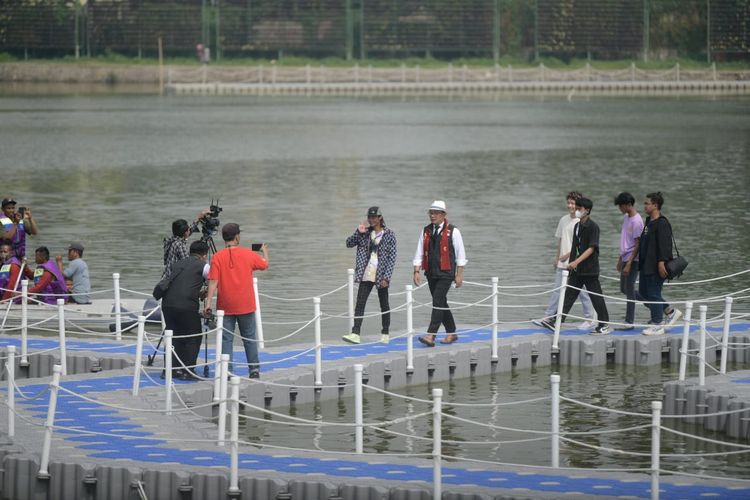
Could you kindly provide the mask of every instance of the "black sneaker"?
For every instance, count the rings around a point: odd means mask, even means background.
[[[249,378],[252,379],[258,379],[260,378],[260,374],[259,370],[255,369],[249,371]]]
[[[594,331],[589,334],[589,335],[598,336],[609,335],[610,333],[610,329],[609,325],[603,324],[601,324],[595,328]]]
[[[544,319],[540,321],[542,327],[543,327],[553,332],[555,331],[555,324],[553,323],[548,319]]]

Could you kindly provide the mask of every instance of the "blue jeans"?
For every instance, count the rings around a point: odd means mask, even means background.
[[[665,280],[657,274],[645,274],[641,272],[639,278],[639,282],[638,299],[647,302],[665,302],[662,296],[662,288]],[[669,304],[643,304],[650,309],[651,317],[651,323],[658,324],[663,321],[663,315],[665,310],[669,309]]]
[[[256,327],[255,312],[239,315],[225,315],[223,321],[222,348],[222,354],[229,354],[229,371],[234,373],[233,366],[233,343],[235,324],[238,324],[244,347],[250,371],[259,369],[258,346],[256,340]]]

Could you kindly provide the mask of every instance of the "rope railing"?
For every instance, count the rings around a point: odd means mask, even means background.
[[[466,457],[443,455],[442,443],[464,446],[478,446],[528,443],[552,439],[553,443],[562,442],[606,453],[636,457],[651,457],[652,464],[649,469],[638,468],[628,470],[651,471],[652,485],[658,486],[660,469],[659,458],[701,457],[750,453],[750,446],[720,441],[670,429],[661,425],[662,419],[674,417],[670,415],[661,416],[661,402],[652,402],[652,414],[630,412],[594,405],[559,395],[559,375],[551,375],[553,422],[552,430],[520,429],[485,423],[442,412],[442,390],[434,388],[431,400],[409,397],[362,385],[362,365],[355,365],[355,407],[362,408],[362,389],[366,387],[381,392],[432,405],[432,410],[379,422],[363,422],[361,409],[355,411],[355,422],[329,422],[317,417],[313,420],[292,416],[239,400],[239,377],[231,377],[232,393],[230,397],[223,396],[218,402],[220,409],[220,420],[225,414],[229,403],[232,420],[231,426],[230,451],[234,465],[230,467],[230,477],[236,478],[236,460],[239,445],[295,450],[300,452],[308,450],[238,440],[237,425],[240,418],[274,424],[321,428],[351,428],[355,430],[356,452],[330,452],[354,456],[363,454],[362,431],[366,429],[408,439],[433,443],[433,453],[394,453],[390,456],[412,456],[433,457],[433,488],[441,489],[442,459],[462,460]],[[53,430],[63,430],[67,432],[106,435],[113,437],[154,440],[152,436],[132,436],[126,431],[119,433],[103,433],[87,430],[81,426],[62,426],[54,423],[57,399],[63,395],[122,412],[148,412],[162,414],[191,414],[200,418],[196,410],[215,406],[217,401],[188,407],[174,387],[169,387],[169,392],[175,391],[183,407],[179,409],[143,409],[102,402],[64,387],[60,384],[61,366],[55,365],[53,372],[53,379],[49,386],[50,396],[40,472],[48,475],[49,448]],[[621,415],[651,417],[652,423],[617,429],[603,429],[591,431],[561,432],[554,413],[559,411],[560,401]],[[534,434],[539,436],[521,439],[477,441],[442,440],[440,420],[448,419],[501,431]],[[596,436],[631,432],[652,428],[652,453],[647,453],[620,449],[587,443],[574,439],[569,436]],[[662,430],[678,436],[714,445],[724,445],[741,449],[720,453],[660,453],[659,434]],[[408,422],[421,421],[429,415],[433,416],[433,436],[427,437],[385,428]],[[250,415],[239,415],[242,407],[257,411],[281,420],[271,421]],[[181,442],[216,443],[211,439],[158,439],[165,442]],[[548,396],[521,401],[503,402],[503,406],[546,401]],[[559,466],[559,460],[554,454],[559,452],[559,446],[553,446],[553,464],[549,469],[558,470],[572,469]],[[457,407],[473,406],[486,408],[502,404],[445,403]],[[715,413],[722,416],[740,411],[750,412],[749,408]],[[220,426],[219,444],[223,445],[225,440],[224,429]],[[167,337],[167,352],[171,347],[171,333]],[[226,356],[222,360],[224,366],[221,374],[226,374]],[[477,463],[492,462],[472,459],[466,459]],[[139,327],[139,337],[143,338],[143,329]],[[11,376],[10,387],[16,386]],[[543,469],[547,466],[528,466]],[[326,452],[316,444],[318,451]],[[706,418],[709,414],[697,415]]]

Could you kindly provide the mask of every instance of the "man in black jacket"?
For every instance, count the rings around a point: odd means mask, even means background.
[[[578,198],[576,202],[576,211],[575,216],[580,219],[575,226],[568,267],[569,275],[567,282],[569,286],[565,291],[562,320],[564,322],[568,313],[577,299],[581,288],[585,287],[589,292],[592,304],[597,314],[597,326],[590,334],[595,335],[606,335],[610,333],[608,313],[599,280],[600,267],[599,262],[599,227],[590,217],[590,213],[593,207],[593,202],[587,198]],[[553,331],[555,318],[542,320],[542,325]]]
[[[201,317],[199,313],[199,305],[200,293],[208,272],[207,256],[208,252],[208,246],[206,242],[200,240],[193,242],[190,246],[190,255],[186,258],[172,264],[171,281],[162,299],[162,309],[167,329],[172,330],[174,353],[172,364],[174,378],[192,379],[195,377],[195,366],[200,349],[202,334]]]
[[[661,208],[664,202],[663,195],[659,192],[647,194],[644,203],[644,210],[647,215],[643,232],[640,239],[640,252],[639,299],[645,302],[651,313],[650,323],[653,325],[643,330],[642,334],[652,336],[663,335],[666,329],[672,326],[681,318],[682,312],[665,303],[662,294],[662,289],[664,282],[667,277],[666,262],[672,259],[672,230],[671,225],[665,217],[661,215]],[[666,313],[667,320],[663,321]]]

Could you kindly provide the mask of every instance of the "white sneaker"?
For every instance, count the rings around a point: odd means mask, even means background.
[[[389,334],[381,334],[380,343],[387,344],[389,343],[390,339],[390,338]]]
[[[665,328],[668,329],[675,325],[683,315],[681,311],[675,308],[674,307],[672,313],[667,315],[667,321],[665,321]]]
[[[655,336],[664,335],[665,331],[664,326],[660,324],[656,324],[646,328],[642,331],[642,335],[651,336]]]
[[[587,320],[579,325],[578,328],[579,331],[584,331],[589,332],[593,329],[596,324],[596,322],[592,320]]]
[[[355,333],[350,333],[350,334],[341,337],[343,341],[353,344],[360,344],[360,335]]]

